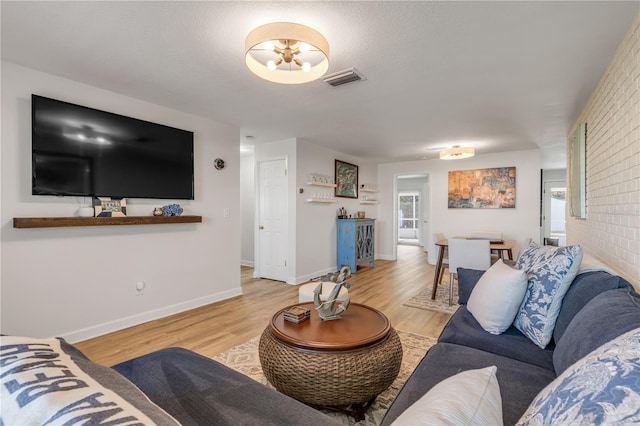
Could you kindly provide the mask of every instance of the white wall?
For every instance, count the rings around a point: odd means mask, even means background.
[[[469,159],[452,161],[434,160],[382,164],[378,166],[379,187],[382,194],[393,194],[395,176],[413,174],[428,174],[430,185],[430,210],[429,215],[431,233],[442,232],[447,236],[463,236],[475,231],[502,231],[504,239],[514,239],[518,243],[513,253],[516,256],[522,242],[529,237],[536,238],[539,234],[540,166],[540,150],[527,150],[475,156]],[[516,166],[516,209],[449,209],[447,204],[448,172],[454,170],[463,170],[483,168],[508,167]],[[393,241],[393,196],[379,198],[377,228],[378,254],[381,258],[395,259],[395,241]],[[429,263],[435,263],[437,253],[432,241],[428,250]]]
[[[298,140],[297,155],[297,190],[294,195],[297,207],[297,248],[296,279],[298,283],[307,281],[318,276],[337,270],[337,228],[336,224],[337,212],[340,207],[344,207],[348,213],[355,216],[357,211],[365,211],[366,217],[375,218],[375,205],[361,205],[358,199],[335,197],[336,203],[311,203],[307,201],[316,192],[334,192],[334,188],[329,188],[307,185],[308,175],[314,173],[330,176],[334,176],[336,159],[350,163],[358,166],[359,184],[373,184],[377,182],[376,169],[375,165],[360,159],[335,152],[303,140]],[[305,192],[299,193],[300,187]]]
[[[587,253],[609,265],[640,289],[640,17],[639,13],[587,104],[569,133],[571,135],[579,123],[587,122],[586,197],[587,219],[567,218],[567,230],[568,244],[580,244]],[[570,200],[570,187],[566,198]]]
[[[359,166],[359,183],[377,183],[376,167],[374,164],[315,145],[307,141],[295,139],[265,144],[257,144],[254,148],[256,163],[278,159],[286,159],[288,167],[288,212],[289,216],[287,270],[288,274],[287,283],[298,284],[337,270],[336,225],[337,208],[344,207],[350,215],[359,210],[364,210],[368,218],[375,218],[375,205],[361,205],[358,199],[336,198],[337,203],[311,203],[307,201],[316,192],[333,192],[332,188],[319,187],[307,185],[308,176],[313,173],[334,176],[334,159],[345,161]],[[260,276],[258,251],[256,246],[255,262],[256,266],[255,276]],[[254,201],[258,205],[257,190]],[[258,245],[258,236],[254,242]],[[258,226],[256,221],[254,229]]]
[[[12,64],[2,62],[1,216],[1,333],[36,336],[63,336],[74,342],[240,294],[239,161],[239,129],[202,118]],[[151,215],[152,208],[176,201],[182,205],[186,214],[203,215],[203,224],[26,229],[13,229],[12,217],[73,216],[79,205],[87,201],[73,197],[31,196],[31,97],[33,93],[192,131],[195,136],[195,201],[129,199],[127,207],[129,215]],[[217,157],[223,158],[229,166],[218,172],[211,163]],[[135,296],[134,285],[141,280],[148,283],[143,295]],[[223,208],[229,208],[229,218],[223,215]]]

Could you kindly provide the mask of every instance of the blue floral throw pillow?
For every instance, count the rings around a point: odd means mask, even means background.
[[[595,425],[611,425],[636,424],[640,422],[640,328],[636,328],[601,346],[571,366],[539,393],[517,424],[518,425],[570,425],[586,424]]]
[[[538,346],[543,349],[547,346],[551,339],[563,298],[579,269],[582,257],[582,250],[580,246],[558,247],[540,245],[533,243],[523,250],[516,263],[516,268],[524,270],[527,274],[528,284],[524,299],[514,322],[514,326]]]

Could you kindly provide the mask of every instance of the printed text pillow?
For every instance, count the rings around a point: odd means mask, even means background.
[[[178,425],[175,420],[152,402],[135,386],[114,370],[95,364],[66,342],[54,338],[42,339],[13,336],[0,336],[0,423],[7,425],[61,425],[84,424],[143,425]]]

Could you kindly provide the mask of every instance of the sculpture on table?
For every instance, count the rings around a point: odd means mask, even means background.
[[[350,288],[350,284],[345,281],[347,279],[351,276],[351,271],[349,266],[343,266],[338,273],[330,274],[322,277],[321,281],[314,291],[314,306],[322,320],[332,320],[341,318],[340,314],[346,310],[350,303],[350,296],[340,303],[339,304],[338,296],[343,287]],[[328,281],[335,282],[336,284],[325,301],[321,300],[323,281]]]

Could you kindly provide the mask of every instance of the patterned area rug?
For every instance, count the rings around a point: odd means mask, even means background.
[[[402,331],[396,330],[401,341],[403,349],[403,358],[399,375],[389,388],[378,396],[367,412],[365,420],[356,423],[351,416],[334,412],[324,411],[327,415],[332,417],[346,425],[367,425],[372,426],[380,424],[385,413],[399,391],[419,362],[424,356],[429,348],[436,343],[436,339]],[[259,336],[245,343],[213,357],[213,359],[234,369],[268,386],[272,387],[265,378],[261,368],[258,353]]]
[[[453,314],[458,309],[459,305],[457,304],[458,294],[458,286],[454,283],[453,305],[449,306],[449,285],[447,281],[438,285],[435,300],[431,300],[432,286],[432,282],[403,304],[406,306],[428,310]]]

